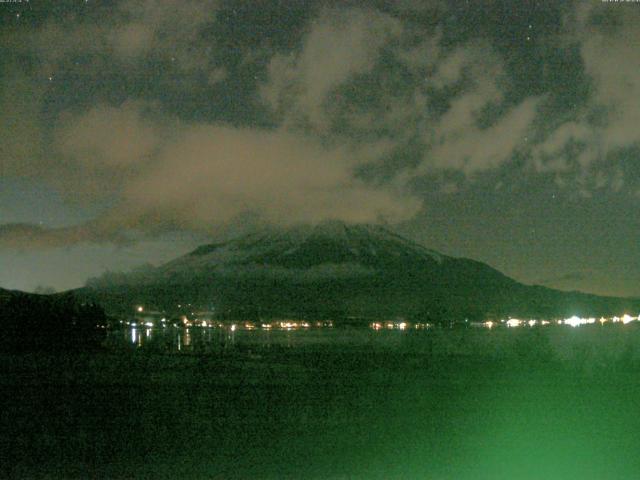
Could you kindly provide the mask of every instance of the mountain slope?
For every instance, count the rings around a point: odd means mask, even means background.
[[[205,245],[159,268],[156,273],[170,275],[185,271],[192,273],[203,268],[216,268],[233,266],[235,269],[255,265],[266,267],[280,267],[288,269],[307,269],[329,264],[349,264],[372,268],[384,268],[410,262],[442,262],[443,256],[396,235],[381,227],[364,225],[356,225],[352,226],[337,222],[327,222],[314,227],[301,226],[283,230],[264,230],[226,243]]]
[[[225,242],[206,245],[155,269],[91,282],[83,292],[112,310],[127,310],[139,302],[170,310],[184,303],[215,309],[221,315],[244,317],[284,316],[385,318],[391,316],[415,317],[433,321],[467,318],[477,319],[510,315],[545,316],[618,314],[631,309],[640,309],[639,301],[562,292],[542,287],[520,284],[481,262],[443,255],[403,238],[380,226],[350,225],[339,222],[326,222],[318,225],[266,230]]]
[[[34,294],[0,288],[0,323],[2,327],[0,335],[0,351],[46,350],[95,348],[104,339],[106,322],[104,311],[98,305],[82,303],[73,293],[66,293],[46,295]]]

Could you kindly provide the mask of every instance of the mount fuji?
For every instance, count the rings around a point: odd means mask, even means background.
[[[509,315],[541,318],[570,315],[611,315],[640,310],[640,300],[598,296],[521,284],[482,262],[444,255],[400,236],[385,227],[329,221],[314,226],[302,225],[286,228],[268,228],[224,242],[202,245],[191,252],[161,266],[128,274],[106,275],[91,281],[77,293],[97,301],[111,312],[127,312],[136,304],[154,305],[159,309],[170,310],[179,304],[191,304],[203,308],[214,308],[220,315],[241,318],[273,317],[336,318],[386,318],[399,316],[430,321],[495,318]]]

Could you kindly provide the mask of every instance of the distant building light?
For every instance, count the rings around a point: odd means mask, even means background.
[[[625,314],[621,319],[621,320],[623,324],[627,324],[635,320],[636,320],[636,318],[629,316],[631,315]]]
[[[576,327],[582,325],[586,323],[586,320],[580,318],[576,316],[573,316],[569,318],[564,320],[564,324],[575,328]]]

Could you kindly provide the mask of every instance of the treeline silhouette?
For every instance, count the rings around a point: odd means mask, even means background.
[[[93,349],[99,347],[105,336],[106,316],[104,310],[96,303],[81,303],[72,294],[52,295],[40,295],[4,291],[0,303],[0,350],[13,352],[18,351],[46,350],[51,351]]]

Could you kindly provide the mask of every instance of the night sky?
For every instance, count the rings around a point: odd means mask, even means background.
[[[160,264],[214,238],[264,225],[315,222],[330,218],[354,222],[385,222],[405,235],[443,253],[480,260],[523,282],[611,295],[640,296],[640,3],[584,1],[394,1],[351,2],[159,0],[101,1],[97,0],[51,1],[0,2],[0,287],[30,290],[73,288],[107,270],[127,270],[145,263]]]

